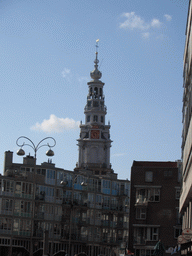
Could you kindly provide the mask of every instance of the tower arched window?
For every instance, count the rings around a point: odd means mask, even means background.
[[[96,115],[94,115],[93,120],[95,122],[99,121],[98,120],[98,116]]]
[[[94,94],[97,95],[98,95],[98,88],[96,86],[94,89]]]

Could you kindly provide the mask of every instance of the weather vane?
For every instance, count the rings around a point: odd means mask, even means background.
[[[97,54],[97,49],[99,46],[98,45],[99,39],[97,39],[96,42],[96,52]]]

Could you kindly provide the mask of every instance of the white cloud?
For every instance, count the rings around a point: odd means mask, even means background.
[[[146,33],[142,33],[142,37],[146,39],[150,37],[150,33],[148,32],[144,32]]]
[[[136,15],[135,12],[130,12],[132,13],[125,13],[121,16],[126,17],[126,20],[122,23],[120,24],[120,28],[129,29],[134,30],[132,29],[137,29],[141,30],[148,29],[149,27],[149,26],[141,17]]]
[[[70,130],[79,128],[79,126],[80,122],[69,118],[61,118],[57,117],[53,114],[51,114],[49,119],[48,120],[44,119],[42,123],[37,123],[33,126],[30,128],[33,130],[46,132],[44,133],[52,133],[50,132],[60,133],[64,131],[65,130]]]
[[[157,19],[153,19],[151,23],[151,27],[154,27],[159,28],[160,27],[162,23]]]
[[[65,79],[71,72],[71,70],[67,68],[63,68],[65,69],[62,71],[62,75]]]
[[[172,16],[167,14],[165,14],[164,17],[165,17],[167,21],[171,21],[172,20]]]
[[[159,19],[154,18],[151,22],[147,22],[141,17],[135,14],[135,12],[132,12],[128,13],[123,13],[125,14],[121,15],[127,19],[122,23],[121,23],[119,27],[123,29],[128,29],[132,30],[145,31],[141,33],[142,37],[146,39],[147,38],[149,38],[150,34],[150,29],[157,29],[161,27],[162,23]]]

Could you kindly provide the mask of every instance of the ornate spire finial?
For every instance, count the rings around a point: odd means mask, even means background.
[[[99,60],[97,59],[98,53],[98,46],[99,48],[98,44],[99,40],[98,38],[96,41],[96,58],[94,62],[95,64],[95,68],[99,68],[98,67]]]
[[[92,79],[97,80],[101,78],[102,74],[98,69],[98,65],[99,61],[97,57],[98,57],[98,46],[99,48],[98,44],[99,40],[98,38],[96,41],[96,57],[94,61],[95,65],[93,66],[95,67],[94,72],[93,70],[90,74],[91,78],[94,78]]]

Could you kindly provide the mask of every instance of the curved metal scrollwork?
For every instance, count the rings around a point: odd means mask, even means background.
[[[47,137],[43,139],[36,145],[33,143],[34,142],[27,137],[25,136],[21,136],[17,139],[16,144],[20,147],[20,151],[19,149],[17,153],[19,155],[24,155],[25,153],[23,149],[22,148],[23,146],[27,146],[31,147],[34,151],[35,157],[36,159],[36,153],[38,150],[40,148],[44,146],[48,146],[49,148],[49,150],[45,153],[49,156],[53,156],[54,154],[54,152],[50,149],[56,145],[56,140],[52,137]],[[52,143],[51,144],[47,143],[45,144],[41,144],[46,140],[52,140]],[[24,140],[28,141],[27,144]]]

